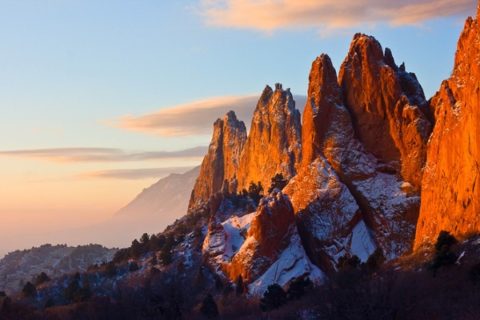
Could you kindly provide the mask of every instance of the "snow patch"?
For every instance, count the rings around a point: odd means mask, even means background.
[[[321,270],[311,263],[302,246],[299,235],[295,232],[292,236],[288,247],[284,250],[280,256],[270,267],[266,272],[249,285],[249,293],[254,296],[258,296],[263,294],[269,286],[275,283],[285,287],[292,279],[300,277],[307,276],[313,283],[320,283],[325,279],[325,275]]]

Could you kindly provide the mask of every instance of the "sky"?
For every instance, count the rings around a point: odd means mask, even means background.
[[[475,0],[409,0],[403,1],[377,0],[282,0],[192,0],[174,1],[138,0],[0,0],[0,256],[9,250],[26,248],[46,242],[75,243],[64,230],[92,226],[107,220],[144,188],[171,172],[182,172],[200,163],[210,138],[212,122],[232,108],[247,124],[257,98],[265,86],[281,82],[300,98],[306,93],[311,62],[322,53],[328,53],[338,71],[354,33],[361,32],[374,35],[384,47],[390,47],[398,64],[404,61],[408,71],[415,72],[428,97],[432,96],[442,82],[451,72],[456,43],[466,17],[475,13]]]

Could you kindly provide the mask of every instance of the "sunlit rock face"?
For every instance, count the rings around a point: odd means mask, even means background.
[[[248,188],[250,182],[261,182],[265,190],[270,186],[272,177],[279,173],[288,179],[294,176],[296,172],[295,166],[300,161],[301,155],[301,126],[300,113],[295,107],[295,102],[289,89],[284,90],[280,84],[277,84],[274,90],[268,86],[264,90],[255,109],[248,137],[240,159],[240,164],[237,177],[238,179],[239,189]]]
[[[452,76],[447,80],[443,82],[440,89],[432,99],[431,104],[434,112],[435,126],[428,145],[427,161],[422,184],[422,204],[416,232],[415,247],[419,247],[424,242],[434,242],[440,231],[445,230],[449,231],[456,235],[480,231],[480,29],[477,11],[477,19],[469,18],[459,39]]]
[[[213,127],[213,135],[209,147],[208,153],[204,158],[200,169],[200,173],[197,179],[190,199],[189,210],[192,211],[204,205],[214,193],[224,190],[231,192],[236,192],[237,186],[237,171],[239,167],[239,161],[240,155],[247,138],[246,128],[243,122],[238,120],[234,112],[230,111],[221,119],[217,119]]]
[[[410,250],[419,206],[419,198],[412,185],[403,181],[399,175],[387,169],[383,161],[379,161],[358,139],[352,123],[352,116],[344,102],[344,93],[337,80],[336,72],[328,56],[322,54],[313,62],[310,75],[307,102],[303,116],[302,139],[302,164],[298,169],[298,174],[290,182],[284,190],[291,198],[295,210],[300,233],[306,249],[313,261],[327,271],[334,270],[339,257],[346,255],[357,255],[362,259],[366,259],[379,246],[388,258],[392,258]]]
[[[339,81],[343,90],[346,106],[351,113],[355,131],[361,143],[393,172],[397,172],[418,191],[421,187],[422,168],[425,161],[426,145],[431,130],[431,126],[427,116],[428,106],[424,96],[423,90],[416,78],[415,74],[406,72],[404,64],[399,67],[395,64],[391,51],[387,48],[384,53],[380,44],[375,38],[361,34],[356,34],[351,44],[349,52],[341,67],[339,74]]]

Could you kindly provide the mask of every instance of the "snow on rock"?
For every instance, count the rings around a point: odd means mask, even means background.
[[[374,237],[388,259],[392,259],[410,250],[415,228],[415,223],[421,198],[417,195],[410,195],[401,188],[405,184],[394,175],[380,172],[371,177],[363,180],[352,181],[352,184],[359,196],[366,203],[364,215],[367,220],[374,231]]]
[[[240,248],[245,241],[246,235],[255,212],[240,217],[236,216],[233,216],[222,222],[218,222],[218,218],[212,218],[209,224],[208,231],[202,247],[202,253],[210,259],[217,268],[215,269],[219,270],[220,266],[229,262],[235,253],[237,253]]]
[[[289,246],[285,249],[277,260],[271,265],[267,271],[249,285],[248,288],[250,295],[259,296],[265,292],[269,285],[278,284],[281,286],[285,286],[293,279],[306,276],[314,283],[321,283],[325,277],[324,273],[317,267],[311,263],[302,246],[298,233],[294,233],[291,238]]]
[[[369,230],[364,221],[360,221],[354,228],[352,232],[350,247],[351,249],[351,253],[357,256],[363,262],[367,261],[371,254],[373,254],[376,248],[377,248],[373,240]]]

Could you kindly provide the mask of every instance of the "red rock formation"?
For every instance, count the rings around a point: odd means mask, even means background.
[[[284,177],[288,179],[295,175],[295,166],[301,157],[301,130],[300,113],[295,107],[295,103],[289,89],[283,90],[281,85],[277,84],[274,91],[268,86],[265,88],[255,109],[247,141],[241,155],[239,168],[237,177],[239,184],[239,189],[248,188],[251,181],[256,182],[260,181],[265,189],[269,187],[273,176],[278,173],[282,173]]]
[[[391,172],[383,172],[385,166],[378,162],[377,158],[369,153],[363,145],[356,137],[349,111],[343,104],[343,93],[337,82],[336,73],[328,56],[322,55],[313,62],[310,77],[307,101],[303,117],[302,140],[302,165],[298,169],[298,175],[292,179],[284,190],[291,198],[297,217],[300,233],[311,259],[326,270],[333,270],[338,257],[345,254],[357,254],[366,259],[376,245],[380,246],[387,257],[393,258],[409,250],[413,239],[414,228],[419,206],[419,197],[411,190],[403,190],[401,186],[411,186]],[[355,235],[360,232],[366,235],[360,243]],[[392,56],[388,55],[390,64],[394,65]],[[366,250],[357,250],[363,246]],[[370,232],[373,238],[368,237]]]
[[[381,46],[375,38],[361,34],[356,34],[350,47],[349,52],[341,67],[339,75],[339,81],[343,90],[346,105],[352,116],[355,131],[359,139],[368,151],[372,153],[380,160],[386,163],[390,170],[398,171],[405,180],[412,184],[416,190],[420,188],[423,164],[425,160],[426,143],[431,130],[426,114],[428,110],[423,91],[414,74],[406,72],[403,64],[399,67],[395,64],[391,51],[387,48],[384,55]]]
[[[239,165],[239,157],[246,140],[246,129],[244,123],[238,120],[234,112],[230,111],[225,115],[223,119],[217,119],[214,125],[213,135],[211,141],[207,155],[204,158],[201,167],[199,176],[196,181],[190,200],[189,207],[189,211],[199,208],[207,202],[211,196],[225,188],[231,192],[236,192],[236,176]]]
[[[421,209],[416,231],[415,249],[425,242],[434,242],[440,231],[445,230],[449,231],[456,235],[480,231],[480,23],[478,19],[480,12],[480,5],[475,19],[469,18],[460,37],[456,54],[454,68],[451,78],[443,82],[439,92],[433,97],[431,102],[435,120],[435,126],[428,145],[427,161],[422,184],[422,198]]]
[[[291,236],[296,230],[293,208],[288,198],[280,192],[275,192],[270,196],[264,197],[261,201],[252,221],[245,241],[239,251],[235,255],[230,263],[225,266],[225,271],[228,275],[230,279],[235,279],[241,275],[244,280],[248,283],[254,280],[266,271],[275,260],[277,260],[281,253],[289,244]]]

